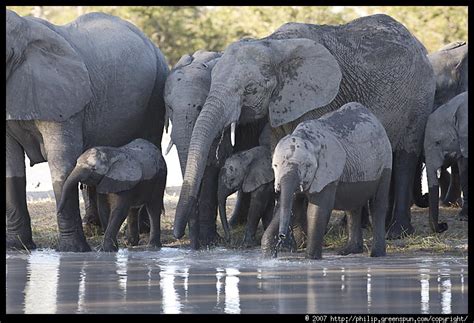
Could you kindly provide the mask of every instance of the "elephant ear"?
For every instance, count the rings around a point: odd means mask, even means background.
[[[271,47],[275,52],[277,71],[278,84],[271,98],[269,108],[270,122],[272,127],[276,127],[289,122],[293,121],[309,111],[322,107],[328,104],[335,98],[338,93],[342,75],[339,65],[335,58],[324,46],[308,39],[287,39],[283,40],[275,40],[269,41]]]
[[[263,153],[256,158],[248,167],[248,172],[244,179],[242,186],[242,190],[246,193],[251,192],[255,190],[259,187],[274,180],[274,175],[271,162],[271,154],[269,150],[267,153]],[[268,148],[260,147],[259,148],[267,149]]]
[[[185,54],[180,58],[173,68],[173,69],[177,69],[187,65],[191,64],[194,58],[188,54]]]
[[[316,148],[317,150],[317,160],[318,164],[314,179],[310,187],[310,193],[319,192],[327,185],[337,180],[342,176],[346,161],[346,152],[335,136],[326,131],[320,131],[320,139],[319,137],[320,146]]]
[[[18,19],[25,19],[18,36],[26,39],[26,45],[21,52],[22,58],[13,69],[7,80],[6,89],[6,120],[44,120],[61,122],[84,109],[92,97],[91,86],[88,71],[81,57],[62,36],[46,25],[35,20],[18,17]],[[12,42],[9,46],[15,47],[15,38],[9,38]]]
[[[455,114],[455,127],[457,135],[458,135],[461,153],[463,157],[468,158],[468,99],[467,92],[462,93],[464,94],[459,94],[465,96],[462,101]]]
[[[120,150],[118,151],[115,150],[107,153],[108,157],[112,164],[110,168],[96,187],[98,193],[115,193],[128,190],[132,188],[141,181],[142,177],[141,163],[130,155]]]

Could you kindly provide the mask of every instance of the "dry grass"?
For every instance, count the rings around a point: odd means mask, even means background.
[[[412,207],[412,223],[415,229],[415,234],[401,239],[387,241],[387,254],[425,253],[452,254],[467,256],[468,244],[468,227],[467,223],[456,219],[459,208],[440,207],[440,221],[447,222],[449,227],[446,232],[439,234],[431,234],[428,223],[428,209]],[[28,206],[31,217],[33,238],[39,248],[58,248],[58,232],[55,213],[55,203],[51,198],[35,201],[29,201]],[[176,206],[178,201],[179,193],[175,191],[165,194],[165,213],[161,220],[161,240],[164,246],[186,247],[190,244],[187,235],[182,240],[176,240],[172,234],[172,228]],[[325,251],[336,251],[344,246],[347,236],[336,224],[344,212],[335,211],[332,215],[325,239]],[[241,248],[241,244],[244,234],[244,226],[232,230],[232,240],[228,243],[221,243],[228,248]],[[91,230],[91,228],[85,228],[86,237],[91,247],[97,249],[100,244],[102,237],[99,230]],[[364,230],[364,247],[366,254],[370,248],[372,237],[370,230]],[[121,247],[127,247],[123,228],[119,234],[118,240]],[[235,201],[235,197],[229,197],[227,205],[228,215],[232,211]],[[141,235],[140,246],[147,243],[147,235]],[[257,240],[260,241],[263,231],[260,224],[257,234]],[[224,237],[222,227],[218,219],[218,233]],[[83,203],[81,203],[81,215],[84,215]]]

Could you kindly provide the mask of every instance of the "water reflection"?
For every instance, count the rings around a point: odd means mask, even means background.
[[[285,259],[262,259],[258,251],[232,252],[222,249],[211,251],[196,252],[180,249],[164,248],[158,252],[131,252],[123,249],[116,253],[58,253],[50,251],[35,251],[29,255],[8,252],[6,262],[6,279],[7,313],[227,313],[231,314],[250,313],[427,313],[457,314],[467,313],[468,276],[466,259],[455,258],[451,259],[431,258],[420,263],[419,259],[407,257],[399,258],[372,259],[367,257],[329,257],[321,261],[310,261],[296,257]]]

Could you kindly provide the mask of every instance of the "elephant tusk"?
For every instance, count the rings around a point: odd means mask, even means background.
[[[231,144],[233,148],[235,145],[235,134],[236,122],[232,122],[231,125]]]
[[[170,151],[172,147],[174,144],[172,140],[170,140],[169,144],[165,152],[165,155],[167,155]]]

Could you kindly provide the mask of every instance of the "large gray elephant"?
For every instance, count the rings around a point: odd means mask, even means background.
[[[204,105],[211,86],[211,71],[220,58],[222,53],[199,50],[192,55],[183,55],[171,71],[166,81],[164,96],[168,116],[172,124],[170,148],[173,143],[176,147],[183,177],[186,168],[189,145],[191,141],[194,125]],[[201,245],[211,245],[215,243],[217,238],[217,232],[216,228],[218,177],[219,171],[225,160],[234,151],[240,151],[258,145],[258,139],[263,127],[261,121],[245,127],[238,127],[234,133],[234,148],[231,142],[231,131],[226,131],[223,136],[215,138],[208,153],[201,158],[205,161],[204,179],[200,188],[199,199],[199,205],[197,209],[195,233],[191,238],[191,245],[195,250]],[[242,218],[246,217],[246,212],[248,208],[249,198],[243,193],[238,200],[239,207],[235,217]]]
[[[288,236],[295,193],[300,191],[308,196],[309,203],[307,211],[308,234],[306,253],[306,257],[320,260],[322,253],[323,239],[332,209],[349,211],[349,239],[341,254],[363,253],[363,245],[361,221],[361,209],[369,202],[373,228],[373,239],[371,256],[385,256],[385,220],[389,194],[392,163],[392,149],[383,125],[366,107],[356,102],[351,102],[344,105],[339,109],[316,120],[308,120],[300,123],[292,133],[282,138],[276,146],[272,159],[272,164],[275,175],[275,189],[278,199],[274,218],[262,238],[262,246],[269,246],[276,232],[281,242]],[[269,255],[271,250],[263,248],[264,254]]]
[[[105,234],[101,248],[104,251],[118,251],[117,234],[127,215],[132,223],[128,222],[128,235],[131,245],[138,245],[138,224],[137,220],[139,208],[145,205],[150,221],[150,233],[148,245],[161,248],[160,235],[160,223],[161,213],[164,208],[163,197],[166,185],[167,168],[160,149],[148,141],[140,138],[120,147],[97,146],[86,150],[78,159],[76,165],[64,183],[61,199],[58,205],[58,213],[60,213],[66,204],[71,191],[77,188],[78,183],[83,183],[96,188],[100,221]]]
[[[355,101],[364,105],[380,119],[386,130],[394,152],[392,203],[389,207],[388,214],[390,220],[389,237],[396,237],[414,232],[410,219],[410,206],[415,170],[422,149],[423,131],[433,103],[435,85],[432,68],[426,56],[427,52],[423,45],[401,24],[388,16],[379,14],[360,18],[346,24],[337,26],[290,23],[284,25],[268,37],[258,40],[243,40],[230,44],[212,70],[212,80],[209,94],[194,127],[188,154],[186,169],[174,223],[174,234],[177,239],[183,236],[188,220],[192,223],[206,163],[202,156],[207,156],[214,140],[233,123],[243,124],[260,119],[267,119],[272,127],[272,146],[274,147],[280,138],[292,132],[301,121],[317,118],[340,107],[345,103]]]
[[[100,13],[85,14],[69,24],[58,26],[37,18],[19,16],[14,12],[7,9],[6,16],[6,204],[7,230],[6,242],[8,248],[35,248],[31,232],[30,217],[26,203],[26,190],[24,154],[28,155],[32,165],[47,161],[49,165],[56,201],[59,202],[63,185],[81,153],[92,146],[121,146],[140,136],[160,147],[165,117],[163,94],[164,83],[169,71],[164,57],[158,48],[135,26],[117,17]],[[59,229],[59,251],[90,251],[84,235],[79,210],[77,188],[72,190],[64,208],[57,218]]]
[[[460,174],[460,182],[463,194],[463,205],[459,215],[460,220],[467,220],[468,212],[468,92],[466,91],[456,96],[440,107],[429,116],[426,126],[424,142],[424,146],[430,203],[430,226],[434,232],[438,221],[439,205],[438,207],[439,188],[437,172],[442,166],[457,163]],[[438,225],[447,229],[447,223],[441,223]]]
[[[272,219],[274,202],[273,185],[274,176],[271,164],[271,155],[270,148],[265,146],[258,146],[235,154],[227,158],[219,173],[218,196],[219,212],[227,241],[230,237],[226,213],[226,203],[227,197],[239,190],[250,194],[251,198],[243,243],[244,247],[252,247],[258,244],[255,237],[260,219],[265,230]]]

